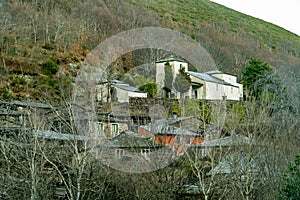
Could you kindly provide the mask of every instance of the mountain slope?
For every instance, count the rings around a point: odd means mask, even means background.
[[[169,17],[174,24],[172,25],[178,27],[179,31],[185,32],[191,35],[196,35],[198,27],[205,23],[213,25],[220,29],[229,30],[233,32],[238,32],[243,31],[249,34],[249,36],[254,36],[261,41],[260,42],[269,46],[274,49],[279,48],[288,48],[290,53],[299,56],[300,52],[300,37],[280,27],[264,21],[238,12],[207,0],[131,0],[131,3],[144,7],[158,15],[163,20]]]
[[[51,1],[37,0],[33,2],[28,0],[16,1],[2,0],[0,4],[0,98],[27,99],[41,101],[53,97],[58,99],[67,92],[61,92],[62,88],[71,92],[72,83],[81,63],[93,48],[102,41],[122,31],[140,27],[156,26],[169,28],[186,34],[199,41],[204,48],[212,55],[219,69],[225,72],[234,74],[240,78],[241,73],[247,64],[250,58],[260,58],[280,71],[290,73],[299,74],[300,56],[300,37],[281,28],[235,11],[206,0],[129,0],[125,1],[113,0],[71,0]],[[126,70],[138,63],[146,62],[147,51],[140,51],[137,58],[128,54],[125,62],[116,62]]]

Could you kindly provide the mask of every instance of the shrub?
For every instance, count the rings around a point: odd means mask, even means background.
[[[27,82],[25,78],[16,76],[14,77],[13,78],[11,85],[12,86],[21,85],[25,85]]]
[[[2,87],[1,89],[0,87],[0,99],[12,99],[12,96],[9,91],[6,87]]]
[[[83,46],[82,44],[82,49],[85,50],[89,50],[89,46],[84,44]]]
[[[147,93],[148,97],[152,98],[157,93],[158,89],[156,84],[154,83],[147,83],[147,84],[140,86],[139,89]]]
[[[42,67],[41,69],[44,74],[50,76],[56,74],[56,73],[58,70],[58,62],[53,60],[54,59],[48,59],[44,64],[43,62]]]

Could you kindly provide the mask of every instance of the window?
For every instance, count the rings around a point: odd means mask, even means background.
[[[185,67],[181,64],[180,65],[180,70],[181,70],[185,71]]]
[[[207,155],[211,150],[211,148],[209,147],[201,147],[200,150],[199,154],[200,152],[200,156],[204,156],[202,157],[206,156],[207,156]]]
[[[96,133],[99,135],[103,135],[104,127],[103,128],[103,123],[99,122],[97,122],[96,125]]]
[[[111,125],[111,129],[112,137],[113,137],[117,136],[119,133],[119,125],[117,124],[113,124]]]
[[[125,154],[125,153],[124,149],[115,149],[115,156],[117,159],[121,159]]]
[[[194,98],[197,99],[198,97],[198,91],[196,89],[194,92]]]
[[[149,160],[150,159],[149,155],[151,151],[149,150],[151,149],[142,149],[141,151],[141,155],[147,160]]]

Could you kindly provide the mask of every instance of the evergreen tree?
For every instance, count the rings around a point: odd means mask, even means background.
[[[164,67],[165,76],[164,83],[164,87],[163,89],[165,90],[167,98],[171,96],[169,95],[172,90],[173,86],[173,77],[172,68],[168,61]]]
[[[251,58],[248,65],[246,68],[242,73],[242,82],[247,91],[249,95],[254,97],[257,99],[261,99],[262,97],[262,93],[272,87],[268,87],[272,84],[274,84],[273,79],[272,69],[268,63],[265,63],[260,60],[261,59],[257,59]],[[272,86],[276,86],[276,84]]]
[[[183,98],[183,94],[189,90],[191,85],[191,79],[188,74],[184,71],[184,68],[180,68],[179,73],[176,75],[174,83],[174,86],[177,91],[180,92],[181,96],[181,98]]]

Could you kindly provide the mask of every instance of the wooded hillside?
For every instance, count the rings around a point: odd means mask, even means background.
[[[213,57],[219,69],[223,71],[240,77],[250,58],[259,58],[268,63],[278,71],[295,74],[299,73],[300,53],[300,37],[281,28],[263,21],[231,10],[207,0],[195,1],[191,0],[181,1],[152,0],[148,1],[139,0],[119,1],[90,0],[86,1],[80,0],[47,1],[41,0],[29,1],[25,0],[9,1],[2,0],[0,7],[0,48],[1,52],[0,67],[1,76],[0,87],[0,97],[7,99],[20,99],[43,100],[42,96],[61,97],[60,87],[70,88],[74,77],[80,67],[80,63],[95,46],[105,39],[119,32],[137,27],[158,26],[173,29],[189,35],[201,43]],[[137,60],[130,55],[125,55],[128,59],[123,64],[126,69],[132,67]]]

